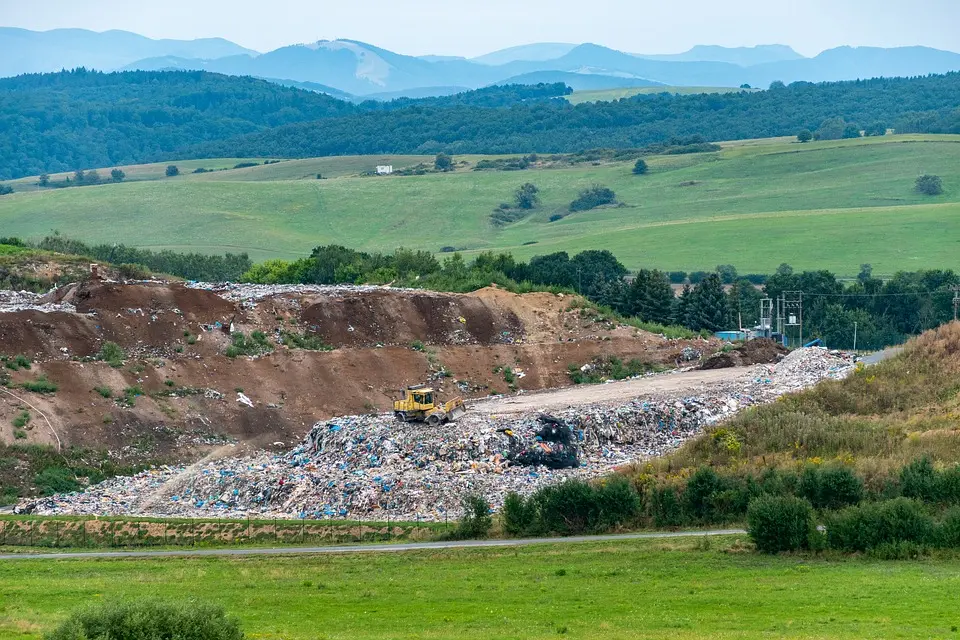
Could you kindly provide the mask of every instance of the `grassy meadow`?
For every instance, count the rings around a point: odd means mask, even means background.
[[[597,90],[585,90],[575,91],[566,99],[573,104],[580,104],[586,102],[612,101],[640,95],[667,93],[683,95],[691,95],[707,93],[726,93],[737,92],[743,90],[738,88],[712,87],[694,87],[657,86],[653,87],[632,87]]]
[[[858,558],[770,557],[747,551],[742,536],[709,540],[687,539],[558,545],[515,548],[301,557],[177,558],[45,561],[21,560],[0,562],[0,640],[39,638],[75,607],[119,597],[199,598],[219,603],[240,620],[249,639],[506,638],[683,638],[952,638],[960,617],[955,606],[960,580],[960,561],[951,557],[909,563]]]
[[[489,249],[508,250],[522,257],[562,250],[611,249],[629,268],[712,269],[716,264],[734,263],[741,272],[769,272],[785,261],[797,268],[827,268],[841,275],[856,275],[861,263],[870,262],[878,275],[903,269],[960,267],[960,136],[889,136],[801,145],[785,139],[731,143],[718,153],[649,157],[650,175],[633,176],[631,163],[605,163],[514,171],[471,171],[469,166],[450,173],[418,176],[362,177],[358,174],[381,162],[405,167],[430,158],[420,156],[307,159],[235,170],[67,189],[19,192],[0,198],[0,226],[5,234],[36,238],[55,230],[92,242],[120,242],[141,247],[209,252],[246,251],[256,260],[300,257],[319,244],[337,243],[356,248],[388,251],[401,246],[437,251],[451,245],[468,254]],[[526,219],[500,228],[490,224],[490,213],[523,182],[534,182],[541,190],[542,206]],[[571,214],[553,223],[549,217],[563,212],[579,191],[598,182],[613,189],[624,206]],[[913,182],[920,173],[941,175],[947,192],[934,198],[914,193]],[[481,156],[463,156],[456,159],[474,164]],[[217,161],[190,161],[213,166]],[[331,178],[317,181],[316,172]]]

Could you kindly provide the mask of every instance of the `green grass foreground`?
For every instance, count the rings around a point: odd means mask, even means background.
[[[711,540],[707,550],[698,539],[557,545],[509,549],[459,550],[389,554],[270,558],[121,560],[17,561],[0,563],[0,639],[37,638],[60,621],[74,607],[121,596],[132,597],[198,598],[223,604],[229,613],[239,617],[249,638],[320,639],[411,638],[656,638],[856,638],[955,637],[960,615],[955,605],[960,584],[960,559],[909,562],[764,556],[743,550],[743,536]]]
[[[318,245],[335,243],[361,250],[390,252],[399,246],[436,252],[449,245],[471,254],[485,250],[507,250],[521,259],[563,250],[610,249],[628,268],[653,267],[668,270],[712,269],[718,264],[734,263],[741,272],[770,273],[785,261],[798,269],[827,269],[845,276],[857,275],[861,263],[872,263],[875,275],[891,275],[899,269],[960,268],[956,245],[960,227],[960,136],[901,135],[803,144],[785,138],[727,143],[720,153],[649,157],[650,175],[633,176],[633,162],[509,171],[473,171],[468,167],[444,174],[374,178],[357,175],[379,163],[393,163],[397,168],[430,158],[377,156],[311,159],[153,180],[160,164],[133,170],[125,183],[42,191],[25,188],[0,199],[0,225],[6,234],[38,239],[55,228],[87,242],[117,242],[145,248],[214,253],[247,251],[254,260],[303,257]],[[491,224],[492,211],[526,181],[538,185],[543,204],[529,218],[500,227]],[[564,212],[580,190],[597,183],[611,187],[626,206],[570,214],[552,223],[550,217]],[[932,198],[915,193],[914,181],[921,172],[941,175],[946,193]],[[199,163],[212,167],[225,164],[217,161],[191,161],[184,169]],[[475,163],[480,156],[459,156],[455,159]],[[332,179],[316,180],[317,172]]]

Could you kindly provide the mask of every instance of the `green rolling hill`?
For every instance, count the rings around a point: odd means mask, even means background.
[[[650,174],[632,176],[632,163],[605,163],[514,171],[471,171],[469,166],[450,173],[415,176],[363,177],[358,174],[381,162],[405,167],[430,158],[420,156],[319,158],[171,178],[161,178],[161,164],[138,168],[143,180],[56,190],[40,190],[12,182],[17,192],[0,198],[0,226],[4,234],[36,238],[55,230],[90,242],[119,242],[144,247],[212,252],[247,251],[255,260],[302,256],[318,244],[337,243],[368,250],[391,250],[399,245],[436,251],[451,245],[469,252],[506,249],[522,257],[562,250],[609,248],[630,268],[709,269],[720,263],[733,263],[742,272],[769,272],[785,261],[798,268],[827,268],[843,275],[855,274],[862,262],[872,263],[876,273],[888,274],[900,269],[960,267],[960,136],[899,136],[801,144],[782,139],[731,143],[718,153],[649,157]],[[500,228],[490,224],[490,212],[524,182],[540,187],[543,205],[526,219]],[[579,190],[595,184],[612,187],[623,206],[571,214],[552,223],[549,217],[564,212]],[[914,193],[913,182],[921,172],[941,175],[946,192],[934,198]],[[188,166],[233,167],[230,161],[193,161]],[[456,160],[476,163],[480,156],[463,156]],[[316,172],[332,179],[316,180]]]

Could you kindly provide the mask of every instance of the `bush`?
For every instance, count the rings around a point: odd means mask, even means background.
[[[797,140],[801,143],[807,143],[813,139],[813,133],[806,129],[800,131],[797,135]]]
[[[72,471],[63,467],[47,467],[35,476],[34,482],[39,492],[44,496],[48,496],[60,493],[67,493],[77,491],[82,487]]]
[[[127,263],[119,265],[118,272],[121,278],[129,280],[145,280],[151,278],[151,272],[146,266],[138,264]]]
[[[533,527],[536,520],[536,510],[532,500],[527,500],[515,492],[509,492],[505,498],[502,510],[502,520],[504,532],[514,536],[520,536],[533,533]]]
[[[192,602],[176,603],[140,600],[135,602],[114,602],[88,608],[75,612],[48,636],[46,640],[113,640],[121,638],[151,640],[165,638],[175,638],[179,640],[242,640],[244,636],[237,620],[227,617],[221,607]]]
[[[936,541],[937,545],[945,548],[960,548],[960,508],[954,508],[945,513],[936,531]]]
[[[898,498],[893,500],[850,507],[834,514],[827,520],[827,539],[829,548],[846,551],[868,551],[886,543],[896,543],[906,541],[920,544],[929,542],[934,539],[934,527],[932,519],[924,510],[921,503],[905,498]]]
[[[814,528],[813,509],[808,501],[794,497],[762,496],[750,502],[747,512],[748,533],[759,551],[767,553],[777,553],[785,551],[794,551],[807,548]]]
[[[712,503],[713,494],[721,490],[721,481],[718,475],[708,467],[701,467],[688,479],[683,496],[683,500],[685,511],[692,520],[705,523],[714,521],[713,502]]]
[[[122,367],[125,356],[124,350],[116,343],[108,341],[103,344],[97,356],[97,359],[105,362],[114,368]]]
[[[640,496],[630,483],[628,479],[620,475],[609,477],[596,489],[597,499],[600,511],[599,520],[595,526],[604,529],[608,529],[620,526],[636,517],[639,513],[641,508]]]
[[[592,187],[581,191],[578,196],[569,206],[570,212],[585,211],[616,202],[616,196],[614,191],[601,185],[595,185]]]
[[[671,486],[655,487],[652,494],[651,509],[655,526],[659,528],[667,528],[678,527],[684,524],[685,520],[683,509],[676,488]]]
[[[489,504],[485,498],[478,494],[468,494],[463,501],[464,514],[459,521],[454,535],[458,539],[480,539],[488,537],[492,524],[492,518]]]
[[[232,334],[232,343],[227,349],[225,353],[227,357],[234,358],[243,355],[252,356],[256,356],[271,352],[273,348],[264,332],[260,331],[254,331],[248,339],[242,332],[236,332]]]
[[[913,461],[901,469],[900,478],[901,492],[905,497],[918,499],[927,502],[936,502],[940,500],[939,479],[930,457],[925,456]]]
[[[918,177],[915,183],[915,189],[917,192],[925,195],[934,196],[942,194],[944,190],[941,177],[936,175],[929,175],[925,174]]]
[[[54,394],[58,389],[58,385],[48,379],[43,374],[32,381],[22,382],[21,387],[26,390],[36,393],[47,394]]]
[[[799,490],[800,495],[805,498],[817,509],[838,509],[859,503],[863,497],[863,482],[849,469],[841,466],[824,468],[813,466],[808,466],[801,475]]]
[[[118,168],[116,168],[111,171],[111,179],[115,182],[122,182],[126,176],[124,171]]]
[[[165,172],[166,177],[173,177],[179,175],[179,168],[175,165],[167,165]]]
[[[682,284],[686,282],[687,276],[687,272],[683,271],[672,271],[667,274],[669,280],[671,284]]]
[[[318,336],[310,334],[299,334],[288,332],[282,332],[279,341],[283,345],[291,349],[299,349],[317,351],[333,351],[334,347],[323,342],[322,338]]]
[[[649,171],[649,167],[643,158],[637,160],[633,169],[632,172],[635,175],[646,175]]]

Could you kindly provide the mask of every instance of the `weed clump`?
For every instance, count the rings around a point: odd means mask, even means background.
[[[103,344],[97,356],[97,359],[105,362],[114,368],[119,368],[123,366],[123,362],[126,356],[124,350],[116,343],[108,341]]]
[[[239,356],[257,356],[272,352],[273,348],[266,335],[261,331],[253,331],[249,338],[241,332],[234,332],[232,335],[232,344],[226,349],[226,357],[235,358]]]
[[[279,341],[282,345],[286,346],[291,349],[299,349],[315,351],[333,351],[334,347],[325,343],[319,336],[307,334],[298,334],[286,331],[281,333]]]

